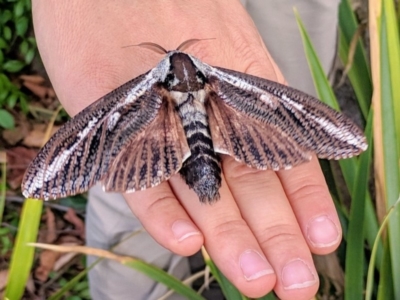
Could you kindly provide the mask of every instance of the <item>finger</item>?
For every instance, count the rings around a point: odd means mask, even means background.
[[[175,253],[186,256],[194,254],[200,249],[203,244],[203,235],[197,227],[192,221],[173,193],[168,183],[165,182],[155,187],[147,190],[123,194],[126,200],[133,213],[139,218],[144,227],[155,240],[163,246]]]
[[[340,243],[342,234],[339,220],[336,211],[317,158],[314,156],[310,162],[299,166],[289,171],[280,171],[278,174],[305,238],[312,252],[318,254],[327,254],[335,250]]]
[[[204,236],[205,246],[209,254],[217,266],[223,273],[241,292],[250,297],[260,297],[272,290],[276,279],[272,267],[265,257],[256,239],[246,223],[243,219],[239,210],[224,180],[220,192],[221,198],[214,203],[200,203],[196,194],[186,186],[180,185],[181,179],[176,177],[171,180],[171,185],[175,193],[190,216],[200,229]]]
[[[275,172],[257,170],[236,162],[231,157],[225,157],[223,161],[223,167],[227,182],[245,220],[251,229],[267,258],[271,263],[277,276],[277,282],[274,290],[281,299],[309,299],[317,292],[318,284],[318,278],[308,246],[304,239],[294,214],[286,196],[280,181]]]

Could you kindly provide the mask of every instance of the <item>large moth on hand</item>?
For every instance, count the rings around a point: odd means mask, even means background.
[[[168,51],[154,44],[144,43],[164,52],[165,56],[156,67],[119,87],[90,105],[59,129],[39,153],[27,170],[22,184],[23,196],[47,200],[84,192],[97,183],[101,183],[105,191],[122,192],[132,192],[153,187],[168,179],[176,173],[180,173],[187,185],[195,191],[201,202],[212,202],[218,199],[221,182],[221,167],[220,154],[232,156],[238,161],[251,167],[264,170],[269,169],[275,170],[288,169],[311,159],[312,153],[316,153],[319,158],[338,159],[352,157],[367,149],[366,140],[361,130],[348,118],[324,104],[317,99],[302,92],[275,82],[231,70],[211,66],[180,50]]]

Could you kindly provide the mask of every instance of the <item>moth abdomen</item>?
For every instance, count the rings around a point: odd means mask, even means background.
[[[218,156],[214,151],[208,119],[204,105],[205,95],[204,90],[198,90],[200,91],[183,93],[179,92],[174,93],[177,111],[181,119],[187,142],[190,152],[188,159],[184,161],[181,169],[179,172],[189,187],[195,191],[201,202],[213,202],[219,198],[219,189],[221,185],[221,173],[220,160]]]
[[[179,172],[185,181],[188,186],[195,191],[199,198],[201,202],[214,202],[220,198],[219,191],[221,184],[221,170],[219,158],[216,154],[215,159],[208,157],[205,155],[197,155],[189,157],[184,163],[183,166]]]
[[[188,138],[189,132],[185,131],[187,137],[188,145],[192,155],[184,162],[180,171],[179,171],[188,186],[194,190],[198,196],[201,202],[212,202],[219,199],[219,189],[221,185],[221,173],[220,158],[214,151],[209,129],[205,130],[202,126],[198,126],[198,132],[192,128],[192,133]]]

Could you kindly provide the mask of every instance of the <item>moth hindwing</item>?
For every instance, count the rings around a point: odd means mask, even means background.
[[[347,118],[313,97],[291,88],[271,81],[234,71],[207,65],[191,55],[178,51],[170,51],[154,69],[124,84],[90,105],[63,126],[48,142],[29,166],[22,184],[24,197],[48,199],[73,195],[87,190],[99,181],[106,191],[131,192],[156,186],[178,172],[189,186],[194,190],[202,202],[211,202],[219,198],[219,189],[221,185],[221,163],[219,154],[226,154],[251,167],[264,170],[269,169],[275,170],[288,169],[311,159],[311,154],[316,153],[319,158],[337,159],[346,158],[359,154],[367,148],[366,140],[361,130]]]

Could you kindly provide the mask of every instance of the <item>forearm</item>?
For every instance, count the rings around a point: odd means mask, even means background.
[[[214,38],[216,39],[198,43],[190,47],[189,51],[208,63],[258,75],[279,81],[283,80],[269,56],[251,19],[238,1],[225,0],[189,1],[152,1],[121,2],[91,1],[47,2],[33,1],[34,22],[40,54],[60,100],[69,113],[73,115],[109,91],[153,67],[160,59],[159,55],[147,50],[138,48],[123,48],[123,46],[146,42],[155,42],[167,49],[174,49],[185,40],[193,38]]]

